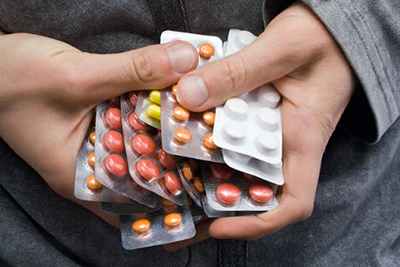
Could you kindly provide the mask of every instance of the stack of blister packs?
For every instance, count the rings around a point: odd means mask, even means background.
[[[282,134],[280,108],[281,97],[272,85],[266,84],[244,95],[230,99],[222,106],[215,109],[200,113],[191,112],[179,104],[176,94],[176,85],[160,90],[133,92],[97,105],[95,122],[89,130],[80,150],[77,161],[75,187],[75,196],[81,200],[101,202],[103,210],[108,213],[120,215],[122,243],[125,249],[134,249],[170,243],[188,239],[195,235],[195,223],[207,218],[212,218],[253,214],[269,211],[277,207],[278,203],[275,197],[277,186],[283,184],[282,163]],[[217,37],[170,31],[163,32],[161,36],[161,44],[179,40],[190,42],[197,50],[199,55],[198,68],[236,52],[251,44],[256,38],[251,32],[237,30],[229,30],[228,41],[224,43]]]

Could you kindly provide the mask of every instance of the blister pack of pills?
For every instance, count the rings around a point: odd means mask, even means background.
[[[221,150],[213,143],[213,128],[215,116],[214,110],[212,110],[200,113],[190,112],[178,103],[175,93],[175,85],[171,89],[166,89],[161,92],[161,116],[162,138],[163,147],[168,153],[185,157],[216,162],[223,162]],[[161,36],[161,43],[166,43],[178,40],[186,41],[193,45],[199,52],[199,59],[198,68],[223,57],[222,50],[222,41],[217,37],[170,31],[164,31]]]
[[[129,203],[125,203],[105,202],[101,202],[101,206],[103,211],[109,214],[120,215],[127,215],[135,213],[141,213],[152,212],[156,211],[161,208],[159,207],[151,208],[135,202],[129,199],[130,201]]]
[[[153,127],[161,130],[161,124],[160,120],[161,116],[160,111],[161,113],[160,106],[160,91],[156,90],[150,91],[144,90],[140,92],[137,101],[135,112],[140,120]]]
[[[125,140],[126,153],[128,161],[129,169],[132,178],[141,186],[155,193],[160,196],[180,205],[184,204],[184,190],[179,177],[176,167],[175,157],[165,152],[161,147],[161,142],[160,131],[145,124],[138,119],[135,113],[136,111],[131,100],[133,96],[125,95],[121,98],[122,119],[122,123]]]
[[[179,158],[178,161],[178,169],[181,180],[184,187],[187,193],[193,200],[198,206],[202,207],[202,198],[204,194],[204,186],[198,161],[193,159],[189,159]]]
[[[130,176],[128,170],[128,165],[126,159],[124,138],[122,132],[121,111],[119,106],[119,102],[106,101],[97,106],[96,111],[96,136],[95,155],[96,159],[95,168],[95,174],[100,183],[114,191],[144,205],[151,207],[155,207],[160,204],[156,196],[147,190],[138,185]]]
[[[167,200],[163,201],[163,207],[158,211],[151,213],[143,213],[120,216],[121,228],[122,244],[124,248],[129,250],[153,246],[171,243],[192,238],[195,234],[195,227],[187,202],[182,206],[177,205]]]
[[[248,31],[241,30],[237,29],[231,29],[228,34],[228,38],[227,42],[224,43],[224,56],[228,56],[241,50],[252,43],[253,42],[257,39],[257,36]]]
[[[210,163],[212,164],[203,164],[202,169],[207,200],[207,203],[212,209],[220,211],[268,211],[278,207],[278,202],[274,194],[273,186],[267,182],[254,176],[235,171],[225,164]]]

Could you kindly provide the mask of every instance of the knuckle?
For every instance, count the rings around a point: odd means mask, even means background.
[[[226,60],[222,61],[221,75],[226,78],[229,84],[229,88],[233,88],[234,90],[243,87],[246,81],[247,73],[246,67],[242,58],[237,56],[235,60]]]
[[[128,76],[133,82],[148,83],[154,80],[156,76],[156,73],[152,58],[151,57],[148,53],[134,53],[136,54],[131,54],[130,58],[130,62],[131,64],[126,69],[127,74]]]

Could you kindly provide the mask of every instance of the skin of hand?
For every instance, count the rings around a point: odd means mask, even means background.
[[[272,211],[253,216],[225,218],[220,218],[213,221],[203,222],[194,239],[164,246],[168,250],[175,250],[210,237],[225,239],[237,239],[254,240],[273,233],[290,224],[309,218],[313,209],[322,156],[328,141],[353,93],[356,81],[355,76],[341,49],[322,23],[304,3],[297,2],[277,16],[266,28],[256,41],[244,49],[235,54],[188,73],[178,83],[177,96],[180,103],[192,111],[203,111],[222,104],[229,98],[241,95],[263,84],[271,82],[283,97],[281,106],[283,137],[283,167],[285,183],[278,192],[279,207]]]
[[[119,227],[119,217],[103,213],[99,203],[80,201],[74,197],[75,164],[78,152],[93,115],[93,109],[98,103],[118,96],[126,92],[141,89],[163,88],[178,81],[184,74],[196,67],[198,60],[198,55],[194,47],[185,42],[176,42],[160,45],[155,45],[122,53],[102,55],[85,53],[65,43],[41,36],[24,33],[0,34],[0,135],[11,148],[40,174],[52,189],[60,195],[84,206],[115,227]]]

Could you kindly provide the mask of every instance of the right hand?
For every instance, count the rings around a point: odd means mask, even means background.
[[[60,195],[84,206],[114,226],[119,227],[119,217],[105,214],[101,209],[99,203],[80,201],[74,197],[74,187],[75,165],[78,152],[93,115],[93,108],[101,102],[134,90],[145,89],[163,88],[178,81],[184,74],[197,66],[198,57],[195,49],[189,44],[181,41],[160,45],[154,45],[139,49],[117,54],[102,55],[85,53],[65,43],[52,39],[36,35],[23,33],[0,35],[0,135],[11,148],[40,174],[52,189]]]

